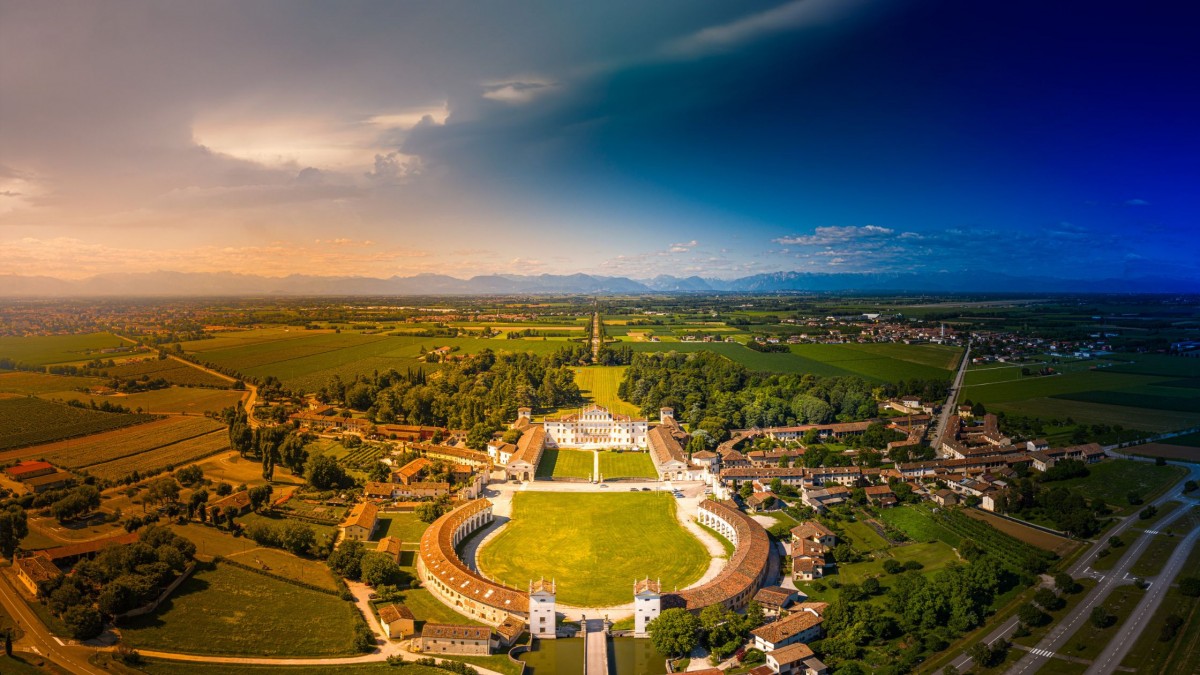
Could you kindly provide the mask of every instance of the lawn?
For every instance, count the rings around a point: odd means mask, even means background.
[[[483,623],[458,613],[449,607],[443,602],[432,595],[430,591],[422,588],[405,591],[403,595],[403,604],[411,610],[417,622],[417,631],[426,622],[473,625],[487,625]]]
[[[584,607],[606,607],[631,602],[631,580],[647,576],[660,579],[666,588],[683,588],[700,579],[711,560],[704,546],[677,521],[675,500],[665,492],[559,494],[536,492],[518,492],[514,497],[512,522],[477,553],[479,566],[488,576],[518,588],[524,588],[532,578],[555,578],[559,585],[558,600],[565,604]]]
[[[574,369],[577,383],[585,398],[591,402],[606,407],[613,413],[634,416],[640,416],[640,411],[637,406],[622,400],[618,397],[617,392],[620,383],[624,377],[626,366],[591,366]]]
[[[1046,634],[1055,628],[1057,621],[1071,612],[1087,595],[1097,584],[1096,580],[1089,578],[1082,578],[1077,580],[1082,590],[1073,594],[1061,596],[1065,602],[1064,606],[1055,611],[1047,612],[1053,620],[1042,626],[1030,628],[1030,635],[1013,639],[1014,643],[1025,646],[1032,647],[1036,646]]]
[[[420,538],[429,525],[418,518],[415,513],[380,513],[376,530],[373,538],[380,539],[386,536],[396,537],[406,544],[419,545]]]
[[[884,561],[891,557],[901,562],[916,561],[923,565],[922,574],[929,576],[949,564],[960,560],[952,548],[941,542],[933,543],[915,543],[895,547],[871,560],[857,563],[839,564],[834,574],[816,582],[798,582],[798,588],[812,600],[830,602],[836,598],[840,591],[832,587],[831,581],[836,580],[842,584],[851,583],[860,583],[869,577],[877,578],[884,589],[889,588],[896,576],[887,574],[883,568]],[[886,595],[882,592],[871,601],[882,603]],[[825,590],[819,590],[818,583]]]
[[[322,561],[298,557],[280,549],[260,547],[253,541],[245,537],[235,537],[221,530],[196,523],[183,525],[171,525],[174,531],[196,544],[198,554],[206,556],[222,556],[250,566],[268,566],[270,573],[332,590],[338,589],[334,576]]]
[[[565,449],[546,449],[543,454],[538,466],[536,476],[540,478],[577,478],[586,480],[592,478],[595,460],[593,451],[588,451]]]
[[[656,479],[658,474],[648,453],[638,452],[619,452],[603,451],[599,453],[600,474],[605,478],[639,478]]]
[[[354,624],[358,620],[356,607],[335,596],[306,589],[229,565],[217,564],[200,568],[151,616],[137,618],[122,627],[123,639],[133,647],[200,654],[219,654],[269,656],[328,656],[353,654]]]
[[[845,522],[839,523],[855,551],[865,553],[889,548],[889,543],[876,532],[868,523],[861,521]]]
[[[939,523],[933,520],[927,512],[920,508],[911,506],[900,506],[881,511],[878,519],[898,529],[914,541],[921,542],[942,541],[956,548],[960,542],[960,537]]]
[[[1089,466],[1089,476],[1071,479],[1050,484],[1054,487],[1066,487],[1076,491],[1091,499],[1099,497],[1121,512],[1126,513],[1136,510],[1141,506],[1128,506],[1127,498],[1130,492],[1137,492],[1147,503],[1186,475],[1187,469],[1176,466],[1158,466],[1150,462],[1127,460],[1108,460]]]

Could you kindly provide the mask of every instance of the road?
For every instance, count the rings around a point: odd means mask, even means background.
[[[88,659],[95,651],[91,648],[83,646],[66,645],[54,637],[46,627],[26,605],[17,589],[13,588],[6,577],[0,580],[0,603],[25,634],[15,645],[16,650],[35,652],[52,661],[71,673],[85,673],[91,675],[102,675],[108,672],[89,664]]]
[[[1073,627],[1069,631],[1062,626],[1077,626],[1080,618],[1090,614],[1092,607],[1103,602],[1114,585],[1103,581],[1080,602],[1072,613],[1060,619],[1057,626],[1035,647],[1050,652],[1057,648],[1050,644],[1055,636],[1061,637],[1059,646],[1074,634]],[[1109,581],[1120,579],[1140,555],[1140,551],[1149,543],[1150,535],[1144,535],[1123,550],[1122,562],[1104,578]],[[1188,502],[1182,496],[1182,484],[1187,480],[1200,478],[1200,465],[1171,462],[1189,469],[1189,474],[1178,481],[1175,486],[1150,504],[1160,506],[1171,500]],[[1019,622],[1015,616],[1009,618],[986,635],[982,640],[990,645],[1003,638],[1010,639]],[[1079,558],[1066,572],[1074,577],[1084,577],[1095,560],[1101,547],[1095,546]],[[1011,667],[1008,673],[1036,672],[1036,668],[1028,670],[1033,665],[1040,667],[1047,658],[1031,652]],[[1103,534],[1104,538],[1120,534],[1141,522],[1135,514],[1124,518],[1115,526]],[[972,659],[964,654],[950,663],[960,672],[965,672],[972,666]],[[1161,526],[1188,510],[1181,507],[1156,525]],[[1135,632],[1140,634],[1142,626],[1137,626]],[[1121,629],[1129,631],[1131,624]]]
[[[957,400],[970,360],[970,352],[971,346],[968,340],[961,363],[950,388],[947,399],[943,406],[934,429],[936,434],[933,438],[935,452],[942,457],[942,438],[945,433],[950,417],[956,413]]]
[[[1011,675],[1036,672],[1049,657],[1043,654],[1055,653],[1062,648],[1084,621],[1088,620],[1093,607],[1102,604],[1115,587],[1131,583],[1133,579],[1126,579],[1128,571],[1137,561],[1155,535],[1143,533],[1126,545],[1118,562],[1107,574],[1088,573],[1102,547],[1096,546],[1082,556],[1068,572],[1074,577],[1099,575],[1099,582],[1072,611],[1060,619],[1054,628],[1036,645],[1037,653],[1029,652],[1006,671]],[[1183,480],[1200,478],[1200,466],[1179,464],[1189,468],[1189,474],[1173,488],[1151,503],[1159,507],[1169,501],[1180,501],[1185,504],[1156,523],[1155,528],[1163,528],[1188,512],[1192,501],[1182,495]],[[1104,534],[1105,538],[1119,535],[1141,523],[1136,514],[1124,518],[1121,523]],[[1121,633],[1131,633],[1134,642],[1153,612],[1121,626]],[[1165,569],[1156,584],[1170,585]]]
[[[602,342],[600,313],[598,311],[593,314],[592,337],[591,343],[592,347],[592,360],[594,364],[598,361],[599,353]]]
[[[586,653],[584,675],[605,675],[609,673],[608,649],[607,640],[608,636],[602,619],[586,619],[585,647]]]

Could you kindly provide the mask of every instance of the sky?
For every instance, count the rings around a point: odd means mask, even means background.
[[[582,273],[648,278],[661,274],[729,279],[765,272],[876,273],[1000,272],[1016,276],[1200,278],[1200,44],[1194,33],[1200,9],[1190,3],[901,0],[434,2],[173,1],[108,3],[0,0],[0,273],[78,279],[105,272],[192,271],[374,276]]]

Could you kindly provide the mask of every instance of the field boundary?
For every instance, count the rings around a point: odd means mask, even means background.
[[[217,429],[210,431],[201,433],[157,446],[143,450],[107,459],[89,464],[73,467],[74,470],[83,470],[100,465],[106,464],[155,451],[175,445],[207,436],[223,432],[223,429]]]

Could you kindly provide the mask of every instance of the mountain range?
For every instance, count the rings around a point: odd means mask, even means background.
[[[989,272],[917,274],[905,273],[856,273],[834,274],[780,272],[725,279],[663,275],[646,279],[580,274],[566,275],[482,275],[464,279],[438,274],[387,277],[293,275],[282,277],[229,273],[194,273],[161,271],[142,273],[107,273],[75,281],[43,276],[0,275],[0,297],[158,296],[377,296],[434,295],[619,294],[702,292],[774,293],[779,292],[859,292],[882,293],[900,292],[1069,293],[1200,293],[1200,280],[1150,276],[1085,280],[1049,277],[1018,277]]]

